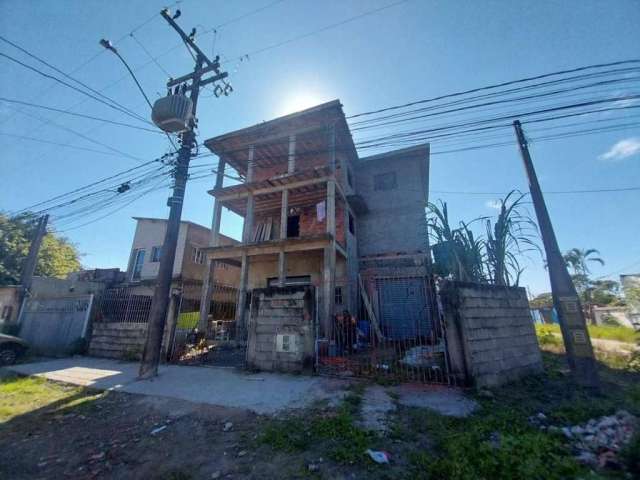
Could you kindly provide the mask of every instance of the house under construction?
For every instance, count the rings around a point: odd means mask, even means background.
[[[205,250],[213,269],[222,262],[240,266],[240,280],[235,328],[238,336],[248,341],[247,359],[250,365],[263,369],[298,370],[308,364],[346,369],[344,359],[367,355],[372,369],[370,352],[374,347],[379,355],[383,344],[390,344],[389,358],[376,368],[389,368],[393,359],[409,362],[417,347],[437,352],[429,267],[429,255],[425,213],[429,180],[429,144],[362,158],[358,155],[340,103],[335,100],[318,106],[207,140],[204,144],[219,157],[216,185],[209,193],[215,198],[212,226],[212,245]],[[223,207],[241,216],[244,221],[242,240],[239,244],[223,245],[218,242]],[[244,182],[225,186],[222,173],[234,169]]]

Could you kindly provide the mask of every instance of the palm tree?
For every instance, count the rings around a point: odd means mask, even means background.
[[[592,282],[589,277],[590,271],[589,266],[589,262],[594,262],[604,266],[604,260],[598,256],[601,253],[596,249],[586,249],[574,248],[564,253],[563,258],[566,264],[573,272],[571,276],[576,289],[584,304],[587,310],[587,316],[591,317],[592,293],[593,289]]]
[[[563,256],[566,265],[573,270],[574,275],[583,275],[587,277],[590,273],[588,262],[593,262],[598,263],[603,266],[605,263],[603,259],[598,256],[593,255],[600,255],[600,252],[596,249],[585,249],[573,248],[565,253]]]

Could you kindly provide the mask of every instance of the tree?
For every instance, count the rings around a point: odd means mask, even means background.
[[[544,308],[553,308],[553,298],[551,292],[546,292],[538,295],[529,302],[531,308],[537,309]]]
[[[605,263],[603,259],[593,255],[600,255],[600,252],[596,249],[585,249],[573,248],[565,253],[563,256],[564,260],[568,267],[572,269],[575,274],[588,275],[591,273],[589,267],[588,262],[593,262],[598,263],[603,266]]]
[[[37,226],[37,217],[30,213],[25,213],[12,217],[0,212],[0,285],[18,284],[23,263],[28,254],[30,243]],[[38,258],[35,275],[64,278],[68,273],[79,270],[81,266],[77,249],[67,238],[48,232],[43,239]]]
[[[624,302],[620,297],[620,287],[619,283],[613,280],[595,280],[590,282],[589,289],[589,297],[593,303],[597,305],[618,306],[623,306]]]

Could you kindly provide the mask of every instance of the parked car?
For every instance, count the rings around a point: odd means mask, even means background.
[[[14,364],[19,357],[25,354],[29,347],[27,342],[18,337],[4,334],[0,334],[0,365],[9,365]]]

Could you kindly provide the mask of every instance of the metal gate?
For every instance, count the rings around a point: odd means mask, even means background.
[[[237,289],[233,287],[214,284],[210,304],[206,331],[199,331],[198,326],[200,315],[200,299],[184,291],[177,307],[177,315],[174,332],[169,355],[169,359],[172,363],[192,365],[206,365],[244,367],[246,356],[246,342],[237,336],[235,315],[236,311]]]
[[[409,277],[405,278],[381,278],[375,279],[379,298],[380,314],[380,326],[388,340],[406,340],[429,335],[431,331],[431,325],[430,312],[428,308],[425,279],[416,277]]]
[[[84,352],[87,337],[88,325],[93,299],[93,293],[84,295],[71,295],[62,297],[48,298],[39,297],[31,298],[26,301],[19,320],[20,326],[20,337],[27,341],[35,352],[48,355],[64,355]]]
[[[437,304],[435,292],[432,288],[428,277],[411,275],[379,276],[359,277],[357,287],[357,305],[353,312],[346,311],[338,312],[332,320],[331,337],[318,340],[316,365],[319,373],[331,375],[365,377],[391,382],[402,381],[447,384],[451,385],[459,383],[457,378],[449,373],[443,320]]]

